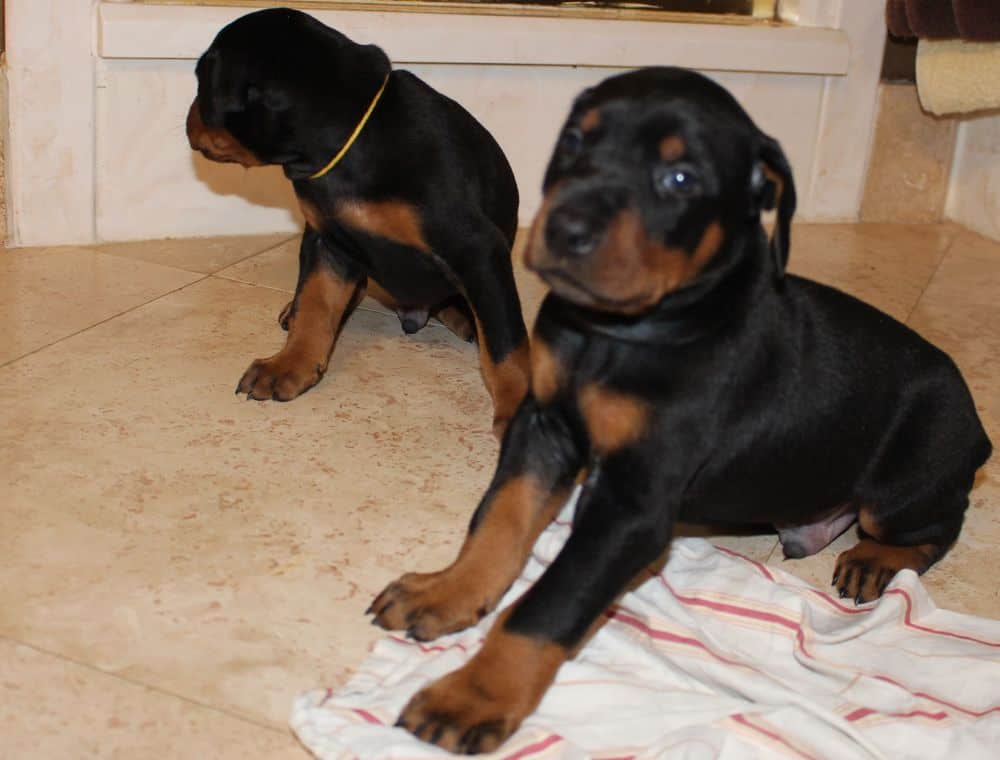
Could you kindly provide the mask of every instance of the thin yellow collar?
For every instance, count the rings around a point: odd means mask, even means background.
[[[331,170],[341,161],[363,130],[366,124],[372,115],[384,92],[388,83],[391,72],[386,76],[381,86],[364,115],[346,142],[340,150],[331,160],[327,165],[309,177],[310,180],[318,179],[324,176]]]

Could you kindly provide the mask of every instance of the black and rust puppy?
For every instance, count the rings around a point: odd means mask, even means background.
[[[300,11],[272,8],[244,16],[223,29],[197,64],[198,93],[188,115],[187,130],[192,148],[215,160],[253,166],[278,163],[292,182],[307,223],[301,244],[298,284],[294,298],[279,318],[288,335],[285,347],[273,357],[253,361],[236,390],[256,399],[291,400],[313,386],[324,374],[340,328],[366,292],[396,310],[407,334],[420,330],[433,315],[465,339],[477,339],[484,378],[495,405],[494,431],[500,436],[528,388],[530,367],[526,334],[513,276],[510,252],[517,225],[518,193],[510,165],[492,136],[467,111],[405,70],[392,70],[385,52],[372,45],[359,45]]]
[[[959,533],[975,473],[992,451],[967,388],[951,359],[892,318],[836,290],[785,273],[795,195],[790,169],[778,144],[760,131],[728,92],[708,79],[685,70],[658,68],[613,77],[577,99],[544,178],[546,197],[533,229],[526,261],[552,288],[540,311],[532,342],[533,387],[507,430],[497,472],[474,516],[463,550],[452,566],[437,574],[404,576],[378,596],[373,606],[375,622],[425,640],[469,625],[492,608],[519,572],[536,537],[557,511],[575,481],[584,483],[571,537],[539,581],[502,615],[471,662],[415,695],[399,721],[417,736],[469,754],[498,746],[535,707],[564,659],[635,574],[665,550],[676,520],[775,523],[788,557],[817,552],[857,518],[863,539],[837,559],[833,583],[841,595],[863,603],[879,597],[894,574],[905,567],[922,573],[947,550]],[[777,205],[776,233],[768,241],[759,214]]]

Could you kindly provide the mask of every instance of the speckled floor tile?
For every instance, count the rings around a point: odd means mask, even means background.
[[[116,257],[83,248],[0,249],[0,322],[4,327],[0,337],[0,365],[59,340],[198,279],[197,275],[179,269]]]
[[[297,279],[300,236],[296,236],[257,255],[247,258],[222,269],[215,274],[221,277],[244,283],[266,287],[290,293],[294,292]]]
[[[440,328],[406,338],[393,317],[359,311],[348,324],[323,383],[293,403],[248,402],[232,392],[248,361],[276,350],[284,337],[273,322],[286,294],[213,278],[150,304],[0,371],[5,390],[0,406],[5,508],[0,539],[0,633],[150,684],[282,726],[298,690],[341,680],[376,635],[362,614],[374,593],[403,570],[436,568],[452,559],[471,513],[492,474],[497,449],[489,429],[490,403],[478,374],[475,350]]]
[[[949,225],[845,224],[803,224],[793,226],[789,271],[844,290],[881,309],[897,319],[905,321],[935,272],[958,228]]]
[[[211,274],[242,260],[270,249],[288,240],[291,236],[285,232],[271,235],[194,238],[190,239],[171,239],[99,244],[95,248],[104,253],[173,267],[201,274]]]
[[[968,383],[995,450],[994,455],[980,473],[970,499],[970,505],[958,544],[939,566],[926,575],[926,583],[940,605],[1000,618],[1000,585],[990,579],[1000,544],[1000,377],[1000,243],[963,230],[950,248],[947,256],[912,314],[909,324],[953,357]]]
[[[1000,244],[967,231],[958,238],[913,313],[909,324],[951,355],[965,375],[979,407],[990,412],[995,419],[1000,420],[1000,385],[996,382],[1000,374]]]
[[[211,758],[221,760],[252,757],[285,760],[304,757],[304,752],[288,732],[257,725],[190,701],[144,687],[0,638],[0,756],[13,759],[76,760],[83,758],[104,758],[110,760],[161,760],[189,758]]]

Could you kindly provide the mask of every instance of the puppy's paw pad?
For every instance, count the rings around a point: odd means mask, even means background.
[[[838,556],[832,582],[842,598],[852,598],[858,604],[873,601],[881,596],[897,572],[907,568],[919,573],[925,572],[939,552],[936,546],[924,545],[904,547],[882,544],[870,539],[864,539],[851,549]]]
[[[505,710],[502,703],[490,697],[488,688],[476,688],[464,683],[460,671],[449,675],[418,693],[404,709],[396,725],[406,729],[419,739],[439,746],[454,753],[471,755],[494,751],[517,729],[522,719],[515,711]]]
[[[894,576],[897,570],[880,566],[864,560],[846,559],[842,556],[838,559],[832,582],[841,598],[849,598],[860,604],[872,601],[880,597]]]
[[[405,630],[409,636],[420,641],[429,641],[474,625],[492,607],[479,600],[478,604],[471,604],[470,586],[456,581],[446,572],[423,574],[414,573],[406,574],[386,587],[376,598],[367,611],[374,615],[372,623],[388,630]]]
[[[292,358],[279,354],[271,358],[255,360],[242,376],[237,387],[237,394],[246,394],[249,399],[264,400],[289,401],[297,397],[319,382],[323,374],[323,367],[317,363],[306,360]]]

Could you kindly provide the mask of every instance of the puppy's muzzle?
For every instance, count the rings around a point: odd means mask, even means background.
[[[604,234],[597,221],[584,210],[568,206],[560,206],[549,213],[545,229],[545,242],[550,252],[557,258],[580,258],[592,253],[597,247]]]
[[[247,167],[263,165],[261,161],[251,152],[243,146],[227,131],[220,127],[209,127],[203,121],[197,97],[190,108],[186,122],[186,131],[191,148],[211,160],[223,163],[237,163]]]
[[[544,222],[544,240],[549,256],[556,260],[578,260],[598,253],[605,242],[609,228],[616,217],[629,204],[629,194],[626,188],[600,181],[591,180],[580,186],[562,188],[553,199]]]

